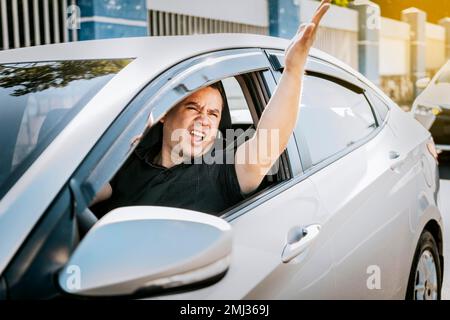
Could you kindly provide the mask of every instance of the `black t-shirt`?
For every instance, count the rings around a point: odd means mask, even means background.
[[[224,210],[230,207],[243,199],[237,177],[234,164],[219,163],[209,164],[204,162],[187,164],[183,163],[167,168],[153,164],[153,159],[160,149],[160,144],[149,147],[138,147],[129,158],[111,181],[113,192],[111,198],[92,208],[95,213],[102,215],[117,207],[145,205],[152,206],[164,206],[182,208],[218,215]]]

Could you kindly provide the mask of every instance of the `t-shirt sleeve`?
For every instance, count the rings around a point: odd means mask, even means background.
[[[243,194],[241,191],[236,172],[235,165],[233,164],[223,164],[221,169],[221,173],[219,175],[219,182],[224,189],[224,193],[230,205],[231,206],[243,200],[244,198]]]

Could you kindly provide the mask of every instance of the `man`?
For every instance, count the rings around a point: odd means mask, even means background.
[[[216,139],[221,119],[224,102],[219,87],[215,85],[201,89],[185,99],[169,111],[162,119],[162,140],[149,146],[138,146],[135,152],[116,175],[110,185],[106,186],[95,198],[94,203],[110,198],[103,206],[102,212],[106,212],[117,207],[133,205],[157,205],[178,207],[216,214],[229,207],[257,189],[266,175],[285,149],[296,124],[300,100],[303,74],[309,51],[313,43],[320,21],[329,8],[331,0],[323,0],[310,23],[301,26],[286,51],[285,58],[285,68],[277,88],[263,112],[253,137],[238,147],[235,153],[234,164],[207,164],[203,163],[185,164],[187,158],[199,158],[210,151]]]

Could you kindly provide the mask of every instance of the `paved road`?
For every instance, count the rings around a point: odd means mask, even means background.
[[[442,299],[450,300],[450,233],[448,232],[450,229],[450,155],[449,153],[440,157],[440,162],[441,190],[440,194],[441,200],[441,211],[443,215],[444,225],[444,256],[446,260],[444,268],[444,278],[442,294]]]

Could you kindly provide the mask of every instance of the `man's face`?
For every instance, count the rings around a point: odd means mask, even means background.
[[[175,152],[177,157],[181,153],[184,158],[189,157],[197,157],[202,155],[207,152],[214,142],[220,122],[223,102],[219,91],[210,87],[206,87],[194,93],[185,99],[167,113],[167,115],[161,120],[164,124],[163,135],[163,147],[169,147],[169,150]]]

